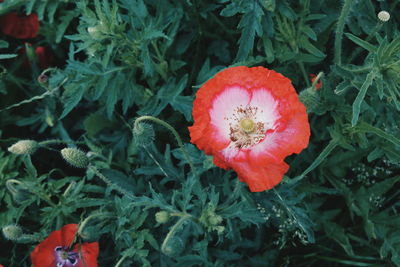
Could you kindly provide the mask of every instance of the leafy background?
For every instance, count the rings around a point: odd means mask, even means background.
[[[317,0],[206,0],[116,0],[38,1],[7,0],[0,4],[0,16],[14,10],[27,14],[38,13],[41,26],[39,36],[29,42],[50,48],[55,58],[52,68],[45,71],[50,80],[40,84],[37,79],[42,70],[33,58],[28,68],[22,64],[25,60],[18,52],[25,42],[1,34],[0,45],[0,207],[0,227],[15,223],[22,227],[25,237],[13,241],[0,237],[0,263],[6,266],[30,266],[29,254],[36,245],[51,232],[68,223],[85,223],[79,238],[83,241],[100,241],[99,266],[313,266],[321,263],[330,266],[400,266],[399,168],[400,160],[400,78],[399,1],[346,0],[342,1]],[[274,189],[259,193],[250,193],[233,172],[220,169],[212,165],[212,159],[190,144],[187,127],[192,125],[191,108],[195,94],[199,87],[221,69],[233,65],[263,66],[273,69],[290,78],[308,108],[312,134],[309,147],[299,155],[289,157],[290,170],[282,183]],[[77,147],[88,153],[91,167],[85,169],[73,168],[62,159],[59,151],[66,146]],[[188,158],[165,127],[150,123],[133,126],[136,118],[145,115],[154,116],[172,125],[183,139]],[[24,138],[44,142],[34,155],[18,156],[6,151],[12,144]],[[310,73],[321,74],[323,86],[318,92],[313,89],[309,77]],[[388,22],[378,21],[377,12],[387,10],[392,15]],[[156,216],[167,215],[163,224]]]

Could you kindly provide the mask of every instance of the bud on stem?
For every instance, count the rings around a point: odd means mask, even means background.
[[[21,155],[28,155],[32,154],[36,151],[39,146],[39,145],[36,141],[32,140],[21,140],[19,141],[8,148],[8,151],[14,154]]]
[[[75,167],[80,168],[87,168],[89,164],[89,160],[84,152],[78,149],[74,148],[65,148],[61,150],[61,154],[64,159],[70,164]]]

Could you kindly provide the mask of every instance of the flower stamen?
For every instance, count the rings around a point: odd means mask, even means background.
[[[238,149],[244,148],[248,148],[258,143],[263,140],[266,131],[264,123],[256,121],[258,111],[260,113],[264,112],[256,107],[246,106],[245,108],[241,105],[235,109],[235,113],[231,117],[226,119],[231,120],[230,124],[230,140],[233,142],[230,144]]]

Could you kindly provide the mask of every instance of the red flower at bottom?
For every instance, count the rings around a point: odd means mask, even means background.
[[[23,39],[34,38],[37,36],[39,29],[39,23],[38,16],[33,13],[29,15],[21,15],[16,12],[10,12],[0,18],[0,30],[5,34],[13,37],[19,39]]]
[[[281,181],[289,166],[284,161],[285,157],[293,153],[299,153],[308,145],[310,134],[310,128],[305,106],[300,102],[298,96],[289,79],[274,71],[261,67],[248,68],[244,66],[227,68],[220,72],[213,78],[206,82],[198,91],[193,106],[194,125],[189,128],[192,143],[207,154],[214,156],[214,163],[221,168],[236,170],[240,181],[247,183],[252,193],[271,189]]]
[[[32,251],[31,256],[33,267],[97,267],[97,259],[99,251],[99,247],[97,242],[88,243],[86,242],[81,244],[79,243],[72,246],[75,238],[75,235],[78,229],[77,224],[68,224],[59,229],[61,230],[54,231]]]

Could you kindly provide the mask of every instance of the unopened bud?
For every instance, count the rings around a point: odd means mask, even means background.
[[[148,124],[144,123],[140,123],[136,125],[135,126],[133,130],[133,135],[135,144],[141,146],[146,146],[150,144],[154,141],[155,137],[155,134],[152,126]]]
[[[212,215],[211,213],[208,219],[209,224],[214,226],[220,224],[222,221],[223,220],[221,216],[214,213]]]
[[[8,151],[15,154],[20,155],[32,154],[37,150],[38,146],[39,146],[37,142],[33,140],[23,140],[19,141],[8,148]]]
[[[21,238],[23,234],[23,232],[21,228],[17,225],[7,225],[2,228],[2,231],[5,238],[9,240],[15,241]]]
[[[156,213],[155,216],[156,221],[161,224],[165,223],[169,220],[170,216],[169,212],[165,211],[160,211]]]
[[[61,150],[61,154],[64,159],[70,164],[75,167],[80,168],[85,168],[88,166],[89,162],[89,161],[85,153],[82,151],[78,149],[74,148],[65,148]]]
[[[78,235],[84,240],[82,241],[89,242],[93,242],[99,239],[99,231],[96,227],[88,226],[84,228],[84,230]]]
[[[6,187],[16,203],[20,204],[24,201],[30,198],[31,194],[27,189],[27,188],[23,183],[18,180],[14,179],[10,179],[6,181]]]
[[[390,14],[386,11],[380,11],[377,16],[378,16],[378,19],[383,22],[387,22],[390,18]]]
[[[314,112],[319,105],[320,104],[319,97],[316,91],[311,87],[300,92],[299,97],[301,102],[305,105],[308,114],[309,113]]]
[[[44,84],[48,82],[48,76],[44,74],[42,74],[38,76],[37,80],[40,84]]]
[[[178,236],[174,236],[170,238],[169,238],[166,243],[162,245],[161,251],[166,255],[170,257],[178,256],[184,249],[184,241]]]
[[[94,38],[95,39],[99,39],[101,36],[102,35],[97,26],[90,26],[92,27],[88,27],[87,30],[90,36]]]

